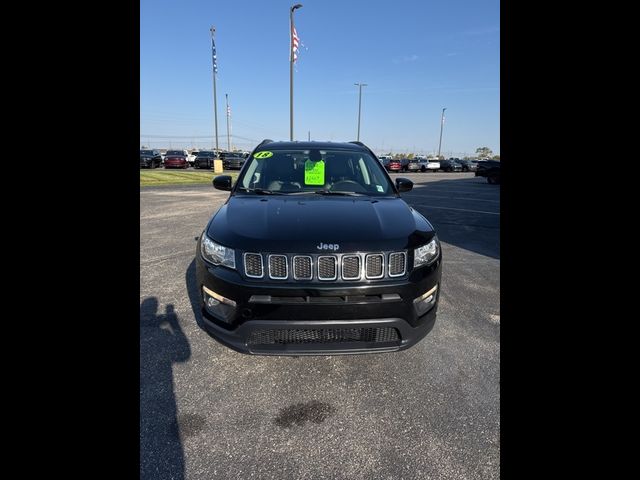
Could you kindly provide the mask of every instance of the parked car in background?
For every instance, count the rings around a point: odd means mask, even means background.
[[[483,161],[478,161],[475,176],[479,176],[486,177],[489,184],[500,184],[500,161],[490,160],[485,160]]]
[[[187,155],[186,151],[182,150],[168,150],[165,157],[164,166],[165,169],[170,168],[181,168],[185,169],[189,167],[189,164],[187,160]]]
[[[385,166],[386,170],[390,172],[400,172],[402,169],[402,162],[398,159],[390,159],[388,165]]]
[[[200,151],[195,158],[194,162],[193,167],[197,169],[209,169],[213,168],[215,156],[215,152],[211,151]]]
[[[448,160],[440,160],[440,167],[443,171],[448,172],[461,172],[462,170],[462,165],[456,161],[455,161],[451,159],[446,159]]]
[[[187,157],[187,161],[189,164],[189,165],[193,167],[195,159],[198,153],[198,151],[196,150],[191,151],[193,152],[188,153]]]
[[[441,166],[439,161],[430,160],[426,159],[421,159],[423,160],[419,160],[420,172],[432,171],[436,172],[435,171],[439,170]]]
[[[158,150],[140,150],[140,168],[156,168],[161,166],[162,162],[162,158]]]
[[[462,166],[462,171],[465,172],[476,171],[478,162],[473,160],[460,160],[458,161]]]
[[[405,172],[406,171],[416,172],[420,171],[420,164],[418,159],[409,159],[407,165]]]
[[[246,160],[241,154],[231,154],[229,153],[225,155],[223,162],[223,168],[228,169],[241,169],[244,164]]]

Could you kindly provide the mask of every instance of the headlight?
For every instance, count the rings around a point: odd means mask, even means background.
[[[440,247],[439,242],[437,236],[434,236],[432,240],[427,244],[414,250],[414,268],[415,268],[432,263],[438,256],[440,251]]]
[[[235,252],[232,248],[225,247],[214,242],[207,237],[205,233],[202,234],[201,249],[201,253],[204,259],[215,265],[222,265],[230,268],[235,269]]]

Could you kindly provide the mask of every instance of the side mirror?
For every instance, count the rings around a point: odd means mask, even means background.
[[[404,192],[412,190],[413,186],[413,182],[410,180],[406,178],[396,178],[395,181],[397,190],[400,192]]]
[[[222,175],[216,176],[213,180],[213,185],[215,189],[226,191],[230,191],[232,187],[232,177],[228,175]]]

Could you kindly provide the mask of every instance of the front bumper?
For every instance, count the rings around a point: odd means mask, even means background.
[[[230,348],[243,353],[270,355],[353,354],[403,350],[415,344],[430,332],[435,322],[440,289],[436,291],[433,307],[419,316],[413,300],[441,283],[441,257],[431,265],[417,269],[406,278],[396,281],[372,282],[359,282],[352,285],[322,285],[298,282],[278,283],[251,282],[246,280],[235,271],[210,265],[203,260],[198,253],[196,257],[196,274],[202,327],[213,337]],[[204,306],[203,287],[237,303],[226,319],[209,312]],[[267,343],[255,339],[267,337],[271,340]]]

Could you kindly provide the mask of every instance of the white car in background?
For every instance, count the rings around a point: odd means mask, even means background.
[[[441,168],[440,163],[439,161],[425,159],[421,159],[419,162],[420,170],[422,172],[428,171],[432,171],[434,172],[440,169]]]
[[[198,153],[198,150],[194,150],[190,153],[185,150],[185,154],[187,159],[188,164],[192,167],[193,167],[194,163]]]

